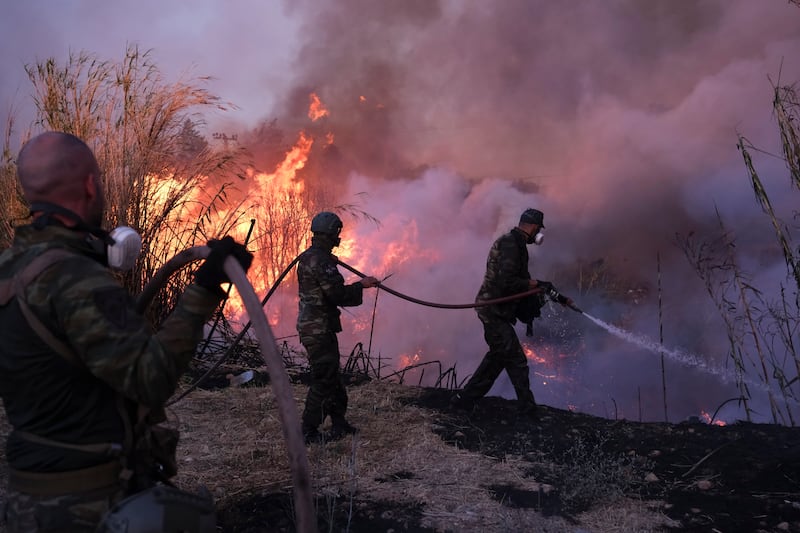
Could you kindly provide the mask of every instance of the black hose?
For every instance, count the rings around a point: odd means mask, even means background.
[[[314,511],[308,460],[299,417],[297,411],[289,378],[284,368],[282,359],[277,349],[274,336],[263,312],[263,305],[259,301],[241,266],[235,258],[228,256],[222,268],[238,290],[250,318],[248,325],[253,324],[260,342],[261,355],[268,367],[289,458],[294,490],[293,498],[295,509],[296,531],[304,533],[316,533],[317,527]],[[137,299],[137,307],[143,310],[172,273],[194,260],[206,258],[211,250],[207,247],[201,246],[185,250],[169,261],[156,273]],[[283,276],[292,268],[294,262],[286,270]],[[280,278],[273,288],[277,288]],[[271,295],[272,290],[264,301]]]
[[[535,288],[527,291],[504,297],[486,300],[480,300],[472,303],[464,304],[443,304],[421,300],[404,294],[394,290],[386,286],[382,283],[378,282],[377,287],[393,295],[410,302],[429,307],[448,309],[456,309],[473,308],[504,303],[526,297],[534,294],[538,294],[542,292],[542,288]],[[361,277],[367,276],[356,269],[337,259],[338,264],[355,274]]]
[[[242,339],[252,325],[252,320],[249,320],[229,346],[223,355],[218,359],[214,365],[210,368],[186,390],[182,392],[179,396],[165,404],[169,406],[179,401],[198,387],[202,383],[229,358],[235,348]],[[298,261],[300,256],[297,256],[286,268],[275,281],[269,291],[261,301],[261,306],[264,306],[283,280],[288,274]]]
[[[410,302],[425,306],[446,309],[458,309],[473,308],[504,303],[540,293],[542,289],[536,288],[527,291],[504,297],[464,304],[445,304],[421,300],[396,291],[379,282],[377,287],[393,295]],[[229,358],[235,348],[250,328],[252,322],[248,321],[240,332],[228,347],[224,354],[199,378],[187,389],[167,404],[169,406],[179,401],[193,391],[201,384]],[[279,276],[261,302],[262,307],[264,306],[283,280],[300,259],[298,254],[290,263]],[[174,265],[180,265],[185,264],[187,254],[179,255],[161,269],[168,269]],[[337,259],[338,264],[362,278],[367,276],[355,268]],[[149,300],[142,303],[142,298],[147,294],[151,298],[154,293],[149,285],[143,291],[138,303],[142,309]],[[159,276],[160,271],[157,275],[163,285],[163,278],[168,276]]]

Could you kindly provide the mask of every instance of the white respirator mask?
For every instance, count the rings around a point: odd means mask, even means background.
[[[141,236],[132,228],[128,226],[120,226],[111,231],[108,236],[114,243],[107,243],[106,248],[107,260],[109,268],[120,271],[129,271],[134,267],[141,251],[142,241]]]
[[[73,229],[87,233],[87,242],[93,253],[102,262],[110,268],[119,271],[128,271],[133,269],[141,251],[142,241],[141,236],[133,228],[126,226],[120,226],[109,232],[97,227],[87,224],[82,218],[72,211],[56,204],[45,202],[31,203],[31,214],[42,213],[33,223],[34,227],[42,228],[54,224],[64,226],[57,220],[49,215],[58,214],[74,221]]]
[[[528,235],[527,240],[527,244],[532,244],[541,245],[544,239],[543,229],[541,227],[536,234],[532,235]]]

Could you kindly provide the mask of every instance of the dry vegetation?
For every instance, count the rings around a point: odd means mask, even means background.
[[[797,221],[799,212],[795,209],[788,213],[781,213],[768,194],[769,180],[759,175],[752,154],[762,152],[741,134],[737,145],[741,153],[757,203],[773,228],[775,243],[786,264],[786,277],[778,282],[777,289],[757,286],[753,281],[753,274],[745,270],[734,231],[727,226],[717,211],[718,231],[712,235],[690,235],[679,238],[679,245],[703,282],[723,321],[729,344],[728,355],[737,373],[737,382],[748,421],[751,415],[749,386],[744,378],[745,374],[768,389],[772,418],[775,423],[795,426],[797,422],[790,407],[797,403],[797,384],[800,373],[800,353],[797,342],[797,329],[800,322],[800,250],[792,236],[792,229],[785,217]],[[773,85],[773,108],[781,140],[781,157],[786,164],[790,185],[800,191],[800,106],[795,85]]]
[[[780,395],[773,399],[773,419],[781,425],[745,425],[726,428],[612,421],[544,407],[541,421],[519,421],[509,402],[490,397],[471,415],[448,410],[445,391],[410,387],[375,379],[350,389],[350,419],[361,431],[357,436],[308,448],[320,531],[468,531],[619,532],[679,530],[716,531],[800,531],[800,454],[793,415],[785,406],[795,402],[800,358],[796,348],[800,262],[786,225],[775,211],[750,155],[755,148],[742,136],[739,143],[757,200],[771,221],[789,273],[778,295],[764,295],[736,265],[735,241],[721,224],[720,237],[698,236],[683,243],[686,255],[704,281],[728,328],[731,358],[738,369],[761,369],[757,379]],[[243,219],[246,205],[227,205],[229,187],[242,175],[243,153],[211,149],[194,128],[197,109],[226,107],[199,86],[203,79],[167,85],[145,53],[132,46],[121,63],[107,63],[87,54],[74,55],[63,68],[48,60],[28,67],[42,127],[76,133],[95,147],[107,174],[108,224],[133,224],[144,236],[143,260],[126,283],[135,293],[173,253],[228,230]],[[217,501],[222,532],[292,531],[291,478],[272,389],[252,386],[193,391],[169,408],[181,431],[179,486],[208,486]],[[292,216],[310,211],[306,197],[260,198],[273,208],[254,240],[271,278],[287,260],[281,253],[298,248],[297,234],[305,228],[305,219]],[[797,126],[799,105],[794,87],[776,85],[774,106],[791,180],[800,187],[800,146]],[[11,222],[26,213],[15,179],[8,121],[0,169],[0,246],[10,243]],[[600,262],[580,267],[580,289],[613,288],[614,280]],[[181,288],[180,279],[151,310],[155,323],[170,308]],[[209,175],[215,177],[203,198],[191,196]],[[298,409],[302,407],[306,385],[293,385]],[[743,379],[739,386],[745,403],[750,394]],[[0,435],[10,431],[3,416]],[[5,487],[6,468],[1,468],[0,483]],[[230,216],[213,217],[224,209]],[[187,212],[195,218],[187,227]]]
[[[424,390],[376,380],[350,389],[350,420],[362,430],[356,437],[308,448],[321,531],[368,531],[383,530],[492,531],[576,531],[576,525],[563,517],[542,515],[541,507],[513,508],[498,500],[490,487],[511,487],[523,493],[546,494],[556,489],[529,476],[530,462],[512,455],[500,458],[450,445],[437,434],[444,415],[439,411],[414,405]],[[252,531],[291,530],[289,502],[273,496],[291,490],[290,475],[272,394],[268,388],[248,387],[194,392],[172,407],[182,430],[181,471],[177,480],[183,486],[205,485],[216,496],[225,531]],[[614,493],[614,514],[604,507],[585,511],[575,518],[589,531],[653,531],[671,521],[646,501]],[[306,386],[294,387],[298,408],[302,408]],[[254,502],[248,517],[246,501]]]
[[[482,531],[587,532],[736,531],[775,532],[800,530],[800,446],[793,427],[767,424],[736,424],[722,427],[698,423],[667,424],[609,420],[541,405],[539,420],[519,418],[513,401],[492,397],[483,399],[474,412],[453,411],[448,404],[449,390],[407,386],[378,379],[350,385],[349,419],[362,431],[353,437],[308,447],[318,531],[361,533],[380,531],[439,532]],[[290,473],[276,405],[264,367],[255,367],[256,379],[241,387],[226,387],[225,372],[238,373],[246,367],[229,367],[210,380],[215,390],[196,389],[169,408],[170,420],[181,429],[179,486],[191,491],[201,484],[215,494],[220,531],[232,533],[294,532]],[[303,367],[292,367],[294,398],[300,410],[307,390]],[[9,429],[4,418],[0,420],[0,433],[6,434]],[[188,377],[181,390],[191,386]]]

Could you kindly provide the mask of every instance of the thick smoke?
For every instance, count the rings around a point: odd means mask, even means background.
[[[26,3],[9,4],[0,25],[10,51],[2,60],[8,75],[0,81],[0,105],[22,105],[27,85],[21,66],[52,55],[62,61],[69,50],[99,51],[101,58],[118,58],[129,41],[155,48],[158,64],[216,77],[211,88],[243,107],[248,125],[225,124],[211,131],[235,131],[274,117],[288,144],[304,129],[318,141],[302,177],[338,194],[331,203],[354,203],[381,221],[380,226],[344,215],[347,232],[360,248],[353,265],[376,276],[390,275],[389,286],[425,300],[463,304],[474,299],[492,240],[515,224],[522,209],[536,206],[546,213],[545,245],[530,248],[532,275],[553,281],[591,315],[703,359],[726,372],[727,343],[719,316],[676,242],[676,235],[701,237],[718,228],[717,213],[736,239],[741,263],[759,287],[773,294],[787,273],[770,226],[755,201],[736,141],[740,133],[766,152],[780,151],[772,109],[772,84],[800,81],[800,9],[785,0],[718,0],[642,2],[637,0],[374,1],[286,2],[287,21],[267,2],[194,2],[191,8],[147,0],[121,17],[111,3],[86,2],[38,9]],[[531,362],[533,388],[539,402],[613,416],[662,420],[660,355],[617,338],[580,315],[550,305],[529,344],[549,363]],[[485,348],[475,311],[425,309],[379,292],[372,349],[395,365],[402,354],[456,366],[460,380],[474,370]],[[671,420],[714,408],[737,393],[723,377],[665,357],[667,400]],[[785,164],[775,156],[752,152],[777,212],[791,225],[798,191],[790,191]],[[347,310],[342,351],[368,339],[368,330],[354,331],[354,324],[370,323],[375,292],[368,290],[363,307]],[[293,334],[296,305],[288,294],[289,312],[272,312],[278,336]],[[310,92],[318,94],[330,114],[311,125],[307,114]],[[492,393],[513,395],[506,380],[500,380]],[[742,416],[735,404],[727,404],[723,419]],[[333,134],[334,144],[321,151],[326,134]],[[272,154],[254,154],[267,167]]]
[[[388,3],[351,0],[329,4],[295,3],[291,14],[301,21],[301,48],[292,72],[294,86],[275,114],[286,125],[299,125],[306,119],[309,92],[316,92],[331,112],[322,126],[334,134],[336,151],[348,165],[348,179],[331,183],[343,202],[365,191],[364,209],[381,220],[381,227],[353,220],[347,223],[362,246],[358,265],[378,276],[393,274],[386,284],[424,300],[463,304],[475,297],[491,241],[512,226],[526,206],[544,209],[547,228],[545,246],[531,248],[533,276],[568,284],[558,286],[593,315],[697,356],[725,372],[727,345],[717,313],[676,242],[690,233],[702,235],[718,226],[717,212],[744,252],[744,263],[758,280],[773,285],[786,273],[780,256],[770,251],[768,223],[756,205],[736,143],[739,132],[765,150],[777,150],[777,129],[771,118],[772,84],[800,79],[798,9],[783,2],[709,1],[686,3],[509,1],[500,3],[427,1]],[[539,326],[538,350],[571,351],[557,370],[532,363],[533,388],[540,401],[626,418],[663,419],[660,355],[624,342],[574,313],[551,306]],[[421,358],[456,365],[462,379],[474,370],[485,348],[475,311],[422,309],[382,293],[376,308],[373,347],[387,357],[421,353]],[[736,393],[728,378],[666,358],[667,401],[672,420],[712,409]],[[761,156],[757,162],[784,217],[792,214],[785,169],[777,159]],[[374,272],[399,243],[413,243],[416,257],[399,260],[391,272]],[[621,291],[611,295],[588,283],[599,272]],[[357,321],[370,320],[372,294],[361,309],[352,312]],[[513,396],[509,383],[500,380],[493,392]],[[363,334],[344,334],[351,342],[365,341]]]

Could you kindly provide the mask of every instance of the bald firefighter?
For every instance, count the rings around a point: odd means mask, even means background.
[[[131,227],[109,233],[101,229],[104,210],[101,170],[90,148],[76,136],[59,132],[48,132],[30,139],[17,156],[18,179],[31,210],[32,223],[16,227],[13,245],[0,255],[0,395],[12,429],[5,444],[9,473],[4,515],[8,532],[82,531],[216,531],[212,500],[184,493],[169,485],[168,477],[175,475],[174,453],[178,432],[157,428],[165,405],[194,354],[204,326],[225,294],[219,284],[227,280],[221,265],[229,254],[235,256],[246,270],[253,256],[229,237],[208,243],[212,251],[157,332],[136,310],[133,300],[109,268],[129,268],[138,255],[141,239]]]

